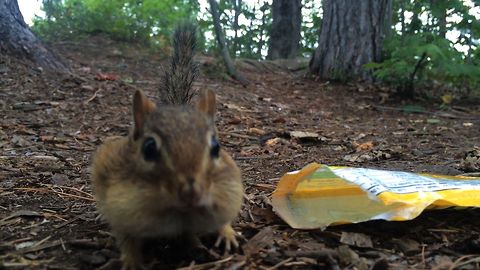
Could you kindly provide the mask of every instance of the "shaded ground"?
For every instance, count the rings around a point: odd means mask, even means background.
[[[233,155],[242,170],[248,198],[234,226],[244,237],[241,250],[223,257],[219,249],[205,254],[187,254],[168,243],[156,243],[153,253],[159,254],[153,264],[154,269],[167,269],[192,266],[188,269],[359,269],[480,269],[480,210],[450,210],[429,212],[410,222],[370,222],[329,228],[325,231],[299,231],[291,229],[272,212],[269,197],[281,175],[314,161],[326,164],[396,169],[408,171],[459,174],[468,169],[462,161],[466,153],[480,144],[480,105],[439,108],[438,104],[427,108],[429,113],[407,114],[398,109],[402,104],[383,99],[390,94],[384,89],[356,84],[340,85],[312,80],[271,66],[262,68],[244,64],[242,70],[253,83],[245,88],[218,73],[217,60],[199,56],[203,72],[195,87],[215,89],[220,99],[218,122],[222,143]],[[97,36],[82,44],[70,42],[55,44],[55,48],[75,67],[75,77],[43,77],[41,71],[27,64],[0,55],[0,268],[71,269],[118,269],[118,254],[106,225],[97,220],[89,178],[89,164],[92,153],[107,136],[127,134],[130,123],[131,96],[135,88],[142,88],[151,98],[156,98],[162,57],[131,45],[115,44]],[[289,136],[289,131],[306,131],[319,133],[319,139],[303,142]],[[373,142],[373,149],[356,152],[358,144]],[[357,237],[364,243],[345,245],[346,239]],[[203,240],[208,247],[212,240],[208,237]]]

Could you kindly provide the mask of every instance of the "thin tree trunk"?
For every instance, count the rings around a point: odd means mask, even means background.
[[[270,59],[288,59],[295,58],[298,54],[301,35],[301,24],[302,20],[301,9],[301,0],[273,0],[272,9],[273,22],[272,23],[270,34],[269,50],[267,58]]]
[[[420,10],[421,6],[421,3],[417,2],[414,2],[413,5],[413,9],[410,11],[413,13],[411,17],[411,20],[409,26],[408,32],[411,34],[413,34],[421,29],[423,24],[419,17]]]
[[[380,62],[385,32],[385,20],[390,0],[325,0],[323,3],[323,19],[319,41],[319,45],[314,54],[310,62],[310,73],[317,74],[326,79],[348,79],[351,77],[357,77],[367,80],[373,80],[371,72],[364,69],[362,65],[372,62]]]
[[[393,1],[389,1],[388,0],[385,14],[385,36],[388,37],[391,35],[392,31],[393,12]]]
[[[404,44],[404,40],[406,31],[405,26],[405,0],[400,0],[400,14],[401,32],[401,42],[402,46]]]
[[[447,21],[446,23],[447,13],[448,1],[442,0],[431,0],[431,8],[433,15],[437,20],[437,24],[439,28],[439,36],[443,38],[446,38],[447,26],[446,28]]]
[[[253,38],[248,38],[245,40],[244,38],[244,46],[243,46],[245,49],[245,56],[250,58],[254,57],[253,50],[254,46],[254,42]],[[252,33],[254,32],[253,25],[253,20],[250,20],[250,24],[247,27],[246,33]],[[255,14],[256,10],[254,5],[253,8],[252,13]]]
[[[228,50],[226,43],[224,34],[220,22],[219,8],[218,3],[214,0],[209,0],[211,12],[213,20],[216,37],[217,42],[221,51],[224,62],[227,69],[228,74],[230,74],[233,78],[237,80],[243,85],[248,85],[250,82],[238,73],[230,56]]]
[[[69,71],[67,65],[61,61],[58,57],[49,50],[46,45],[33,34],[24,21],[23,17],[21,14],[16,0],[0,0],[0,52],[6,54],[10,54],[20,58],[25,58],[33,61],[41,67],[47,70],[61,72]]]
[[[233,42],[232,49],[234,56],[236,56],[238,49],[238,37],[239,23],[238,25],[239,16],[241,12],[242,0],[232,0],[232,1],[234,8],[234,20],[233,24],[234,36]]]
[[[261,22],[262,21],[260,28],[259,36],[259,40],[257,44],[257,49],[259,59],[260,58],[262,58],[262,51],[264,43],[264,39],[263,41],[264,36],[264,32],[266,21],[266,17],[267,3],[264,3],[264,4],[260,9],[262,12]]]

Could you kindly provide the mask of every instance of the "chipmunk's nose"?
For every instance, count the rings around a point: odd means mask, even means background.
[[[184,185],[180,188],[179,193],[179,195],[182,201],[188,206],[197,206],[200,204],[202,196],[202,189],[198,182],[192,177],[187,177],[186,176]]]

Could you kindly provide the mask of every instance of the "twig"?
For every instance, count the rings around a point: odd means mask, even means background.
[[[71,194],[63,192],[56,191],[52,189],[42,188],[13,188],[11,189],[16,190],[28,192],[52,192],[58,195],[62,195],[64,196],[76,198],[85,200],[90,201],[96,201],[92,198],[89,198],[82,196]]]
[[[246,264],[246,261],[245,260],[234,264],[230,267],[229,266],[228,270],[233,270],[242,269],[240,268]]]
[[[229,261],[234,257],[232,256],[227,257],[227,258],[212,262],[204,263],[205,264],[192,265],[185,267],[177,268],[177,270],[190,270],[207,268],[209,269],[215,266]]]
[[[415,66],[413,71],[410,76],[410,79],[408,83],[407,94],[410,96],[408,97],[413,97],[414,93],[414,82],[415,76],[419,69],[420,69],[421,65],[426,58],[428,53],[424,52]]]
[[[293,258],[289,258],[285,260],[284,260],[269,268],[266,269],[268,270],[274,270],[279,268],[280,267],[293,260]]]
[[[58,195],[62,195],[64,196],[76,198],[85,200],[90,201],[96,201],[92,198],[89,198],[77,195],[61,192],[56,191],[54,190],[50,190],[54,193]]]
[[[97,93],[102,90],[101,88],[99,89],[96,91],[95,91],[93,95],[83,103],[85,105],[92,101],[97,97]]]
[[[285,254],[286,255],[290,257],[302,257],[317,258],[336,257],[339,255],[334,251],[332,250],[319,250],[317,251],[286,251]]]
[[[51,234],[50,236],[48,236],[45,238],[41,240],[32,246],[31,248],[33,248],[37,247],[41,245],[51,238]]]
[[[233,159],[238,160],[248,160],[265,159],[272,158],[272,156],[268,156],[264,155],[265,156],[258,156],[242,157],[236,157]]]
[[[42,245],[34,246],[27,248],[21,249],[17,251],[18,254],[22,254],[27,253],[34,252],[49,248],[61,245],[61,241],[57,240],[50,243],[47,243]]]
[[[422,245],[421,255],[423,267],[424,266],[425,268],[426,264],[425,253],[425,249],[426,245]]]
[[[241,134],[229,132],[219,132],[220,135],[235,137],[246,139],[254,140],[258,140],[258,138],[257,137]]]
[[[95,249],[99,249],[103,246],[102,245],[89,239],[75,239],[67,242],[69,245],[82,248]]]
[[[75,216],[75,217],[69,220],[68,220],[61,224],[53,226],[56,230],[57,229],[61,228],[79,219],[80,218],[79,216]]]
[[[477,256],[478,255],[466,255],[464,256],[463,256],[454,261],[452,265],[450,266],[449,270],[452,270],[468,264],[474,262],[480,262],[480,257]],[[465,259],[469,258],[471,257],[475,257],[474,258],[468,260],[464,262],[460,262]]]
[[[441,112],[421,111],[419,111],[414,113],[433,115],[439,117],[452,119],[471,120],[478,120],[478,117],[464,116],[455,115],[447,113]],[[406,111],[402,108],[385,106],[373,105],[372,107],[378,110],[383,111]]]
[[[40,184],[43,186],[45,186],[51,188],[62,188],[72,190],[87,196],[93,199],[94,197],[93,195],[89,193],[78,189],[78,188],[66,186],[60,185],[44,184]]]
[[[465,173],[457,175],[458,176],[474,177],[480,177],[480,172],[471,172],[469,173]]]

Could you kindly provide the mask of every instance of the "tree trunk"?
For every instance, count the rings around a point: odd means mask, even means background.
[[[393,31],[392,32],[393,18],[393,1],[387,1],[386,11],[385,16],[385,37],[390,37]]]
[[[388,0],[324,0],[323,5],[323,19],[319,41],[319,45],[315,51],[310,63],[310,73],[317,74],[326,79],[347,79],[352,76],[361,78],[365,80],[372,80],[372,73],[364,69],[362,65],[372,62],[380,62],[383,43],[385,35],[385,19],[388,14],[387,9],[390,5]]]
[[[250,82],[238,73],[230,56],[226,43],[224,34],[220,22],[219,6],[216,0],[209,0],[211,12],[213,20],[216,37],[217,42],[221,51],[224,62],[227,69],[228,74],[230,74],[233,78],[237,80],[243,85],[248,85]]]
[[[432,14],[437,20],[437,24],[439,28],[439,36],[443,38],[446,38],[447,26],[446,27],[447,21],[446,22],[447,15],[448,1],[444,0],[431,0],[431,6]]]
[[[405,0],[400,0],[400,15],[401,32],[401,44],[403,45],[404,43],[406,30],[405,21]]]
[[[262,13],[261,20],[261,24],[259,27],[260,31],[258,37],[259,39],[257,43],[257,56],[260,60],[262,57],[262,51],[264,44],[264,39],[263,41],[264,35],[264,31],[266,23],[266,19],[267,3],[264,3],[260,8],[260,9]]]
[[[301,0],[273,0],[272,11],[273,20],[270,33],[269,49],[267,58],[272,60],[277,59],[289,59],[294,58],[297,56],[299,49],[299,44],[301,36],[301,24],[302,20],[301,9]]]
[[[46,70],[62,72],[68,71],[68,67],[54,54],[33,34],[24,21],[23,17],[20,12],[18,5],[17,0],[0,0],[0,53],[14,55],[20,58],[25,58],[33,61]]]
[[[238,37],[239,23],[238,23],[240,12],[241,14],[242,6],[242,0],[232,0],[232,3],[234,7],[234,20],[233,25],[234,35],[232,49],[235,58],[238,50]]]

